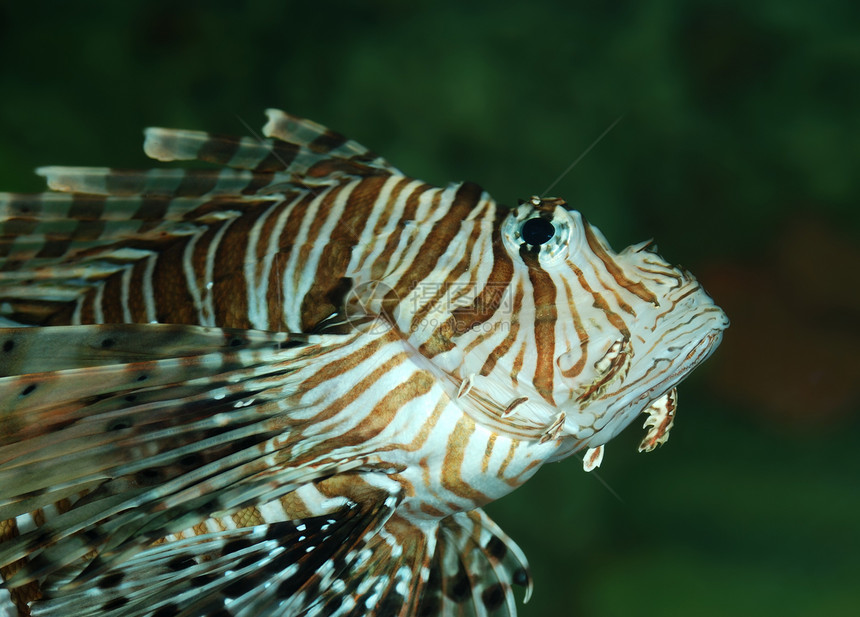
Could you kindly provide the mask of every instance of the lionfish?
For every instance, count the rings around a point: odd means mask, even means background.
[[[583,450],[586,470],[599,465],[605,444],[644,411],[647,433],[639,450],[651,450],[666,439],[676,408],[675,386],[717,346],[728,320],[689,272],[663,261],[648,241],[614,253],[600,232],[561,199],[534,197],[512,208],[500,206],[476,184],[465,182],[437,188],[411,178],[359,144],[310,121],[270,109],[262,140],[156,127],[145,130],[145,152],[159,161],[200,161],[218,166],[130,171],[105,168],[41,167],[51,192],[0,195],[0,561],[5,601],[23,616],[351,616],[516,615],[513,586],[532,587],[523,551],[480,509],[528,480],[544,464]]]

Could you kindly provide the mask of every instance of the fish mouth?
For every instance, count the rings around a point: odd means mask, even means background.
[[[628,426],[641,413],[647,414],[645,425],[647,433],[640,446],[640,451],[650,451],[665,442],[677,405],[677,385],[711,355],[718,346],[729,323],[726,315],[702,290],[688,299],[690,306],[671,318],[654,321],[654,327],[646,329],[647,334],[632,332],[630,337],[621,337],[608,346],[605,352],[593,365],[598,375],[576,391],[577,396],[566,405],[566,414],[571,423],[567,429],[577,449],[584,447],[594,448],[606,443]]]
[[[646,338],[640,335],[618,337],[593,364],[596,375],[593,380],[579,388],[576,401],[583,406],[593,400],[606,398],[599,395],[617,396],[645,381],[672,382],[659,396],[685,377],[691,370],[706,360],[720,343],[723,332],[729,324],[724,312],[714,304],[684,319],[677,319],[650,330],[654,333]],[[667,375],[658,381],[653,376],[654,372]],[[674,370],[661,366],[678,364]],[[659,386],[648,387],[646,392],[652,392]],[[638,339],[635,345],[633,339]]]
[[[595,422],[595,434],[607,433],[605,440],[609,440],[629,424],[642,412],[648,415],[645,428],[650,430],[640,446],[640,451],[650,451],[665,441],[662,435],[667,435],[677,404],[677,386],[715,351],[722,339],[723,332],[728,325],[728,320],[722,310],[713,306],[687,321],[691,329],[700,332],[696,337],[689,332],[675,338],[676,344],[667,344],[660,353],[652,352],[632,361],[625,377],[614,391],[609,394],[614,400],[604,416],[606,423]],[[703,320],[711,322],[702,334]]]

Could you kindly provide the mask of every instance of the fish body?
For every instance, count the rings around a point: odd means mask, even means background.
[[[664,261],[645,243],[615,253],[598,230],[560,199],[534,197],[512,208],[499,205],[476,184],[465,182],[438,188],[410,178],[361,145],[310,121],[270,109],[263,139],[236,138],[186,130],[147,129],[146,154],[161,161],[201,160],[217,167],[132,171],[97,168],[42,167],[51,193],[0,196],[0,442],[0,572],[19,613],[38,615],[373,615],[516,615],[512,586],[532,586],[523,552],[480,508],[519,487],[544,464],[586,449],[585,469],[599,465],[605,444],[641,413],[648,413],[646,451],[665,441],[675,410],[675,386],[714,350],[728,321],[691,274]]]

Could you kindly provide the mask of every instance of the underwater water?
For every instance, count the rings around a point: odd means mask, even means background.
[[[622,121],[553,189],[602,230],[616,249],[653,236],[664,256],[691,269],[733,320],[716,355],[679,388],[679,412],[669,442],[650,455],[635,452],[642,430],[634,426],[610,444],[598,478],[585,474],[575,459],[547,467],[523,487],[487,510],[525,550],[535,575],[535,595],[519,614],[603,617],[695,615],[850,615],[860,604],[859,458],[855,452],[860,420],[860,293],[856,285],[860,256],[860,140],[860,47],[852,30],[860,11],[854,3],[714,2],[652,1],[576,5],[547,1],[503,7],[490,3],[333,2],[326,10],[291,2],[208,3],[205,11],[165,2],[113,4],[90,10],[66,3],[0,7],[0,189],[22,191],[42,188],[31,169],[40,164],[143,166],[139,131],[150,124],[242,133],[261,124],[263,108],[276,106],[324,123],[381,153],[406,173],[435,184],[468,179],[479,183],[503,204],[540,193],[620,115]]]

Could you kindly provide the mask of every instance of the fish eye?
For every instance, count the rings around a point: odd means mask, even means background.
[[[535,196],[528,202],[522,202],[518,208],[511,210],[502,223],[500,231],[506,248],[512,256],[521,256],[524,250],[533,257],[537,258],[542,266],[549,266],[563,259],[577,251],[581,240],[578,228],[581,219],[578,212],[568,210],[561,201],[556,199],[543,200]]]
[[[537,217],[528,220],[523,223],[520,234],[524,243],[534,246],[541,245],[549,241],[555,233],[555,229],[552,223],[544,218]]]

